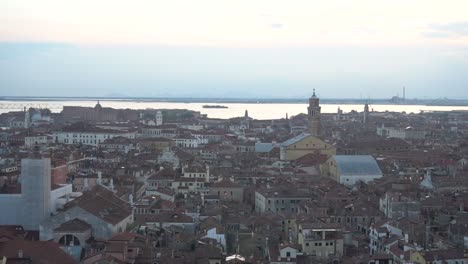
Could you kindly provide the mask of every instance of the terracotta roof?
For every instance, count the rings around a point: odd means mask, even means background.
[[[116,234],[116,235],[109,239],[109,241],[129,241],[134,239],[137,235],[136,233],[124,232],[123,232]]]
[[[308,166],[312,166],[316,165],[321,164],[327,161],[327,155],[322,155],[313,153],[309,153],[295,160],[295,164],[299,166],[307,167]]]
[[[135,215],[136,221],[134,222],[141,223],[151,222],[172,223],[193,223],[193,218],[185,214],[177,212],[171,211],[167,211],[169,212],[161,212],[158,214],[147,214]]]
[[[165,168],[163,169],[158,171],[152,174],[148,179],[149,180],[153,180],[170,179],[174,179],[176,175],[176,173],[173,169],[169,168]]]
[[[23,251],[23,258],[30,258],[33,264],[41,264],[45,263],[52,264],[74,264],[79,263],[70,256],[61,249],[60,250],[59,244],[53,242],[47,241],[38,241],[16,240],[1,242],[0,245],[0,256],[5,256],[8,258],[17,258],[19,249]]]
[[[462,250],[450,249],[444,249],[446,250],[441,250],[427,251],[424,253],[424,257],[426,261],[446,260],[453,259],[462,259],[464,258],[464,254]]]
[[[242,186],[228,179],[224,178],[221,181],[215,182],[211,185],[211,187],[220,188],[242,188]]]
[[[110,190],[100,185],[96,185],[91,191],[86,192],[80,197],[66,205],[67,209],[76,206],[77,206],[85,210],[99,218],[109,223],[114,224],[118,223],[132,214],[132,210],[129,204],[119,198]]]

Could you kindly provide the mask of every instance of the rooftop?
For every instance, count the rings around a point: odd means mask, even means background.
[[[348,175],[353,176],[382,175],[382,172],[379,166],[373,156],[369,155],[336,155],[332,157],[336,162],[336,166],[343,177],[344,176]]]

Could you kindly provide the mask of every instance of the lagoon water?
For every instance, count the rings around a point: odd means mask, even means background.
[[[195,111],[199,111],[203,114],[207,114],[211,118],[229,118],[243,116],[246,109],[251,117],[257,119],[275,119],[285,117],[286,113],[290,117],[298,114],[307,112],[307,104],[303,103],[209,103],[157,102],[137,101],[125,100],[101,100],[100,104],[104,107],[109,107],[123,109],[127,108],[132,109],[145,109],[149,108],[158,109],[186,109]],[[0,113],[12,111],[18,111],[25,107],[30,107],[49,108],[54,112],[60,112],[63,106],[75,106],[94,107],[97,102],[89,100],[35,101],[37,100],[23,101],[11,101],[5,100],[0,102]],[[370,104],[369,106],[371,110],[380,112],[389,111],[397,112],[418,113],[421,111],[441,111],[464,110],[468,111],[468,106],[438,106],[416,105],[388,105],[378,104],[374,105]],[[364,106],[361,104],[321,104],[321,113],[336,113],[338,108],[342,109],[346,113],[355,110],[362,113]],[[203,108],[203,105],[221,105],[229,107],[227,108]]]

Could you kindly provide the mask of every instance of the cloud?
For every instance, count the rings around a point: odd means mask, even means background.
[[[284,28],[285,25],[280,23],[273,23],[268,26],[274,29],[280,29]]]
[[[430,30],[422,33],[424,37],[429,38],[448,38],[463,37],[468,36],[468,21],[464,21],[462,22],[456,22],[444,24],[430,24],[429,27]]]

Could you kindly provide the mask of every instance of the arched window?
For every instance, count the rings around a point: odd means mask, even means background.
[[[67,246],[73,245],[71,246],[76,245],[74,246],[80,245],[80,243],[79,239],[75,236],[70,234],[65,234],[67,235],[62,236],[59,241],[59,244]]]

